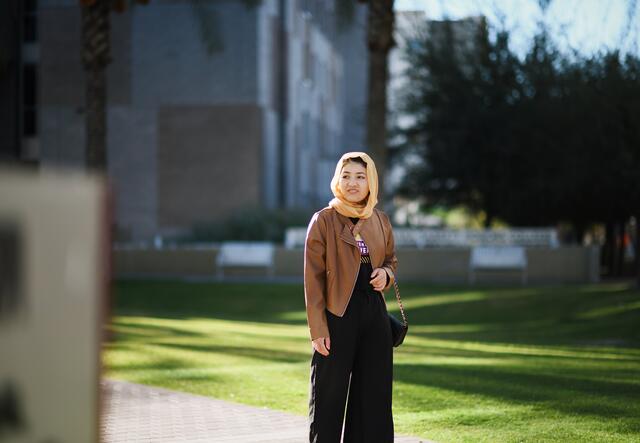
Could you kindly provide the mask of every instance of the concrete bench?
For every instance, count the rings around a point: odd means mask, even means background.
[[[469,265],[469,281],[471,284],[475,283],[477,271],[486,270],[516,270],[521,271],[522,284],[525,285],[527,280],[527,261],[525,248],[518,246],[509,246],[497,247],[477,246],[472,249]]]
[[[274,265],[274,245],[269,242],[223,242],[216,259],[218,277],[224,277],[224,269],[227,267],[238,267],[242,268],[263,267],[265,268],[269,277],[273,277]]]
[[[305,244],[306,237],[306,233],[307,229],[299,227],[297,228],[288,228],[285,232],[285,237],[284,244],[287,249],[303,248]]]

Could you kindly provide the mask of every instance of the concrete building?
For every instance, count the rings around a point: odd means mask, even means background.
[[[328,184],[340,153],[363,148],[365,137],[366,75],[366,6],[354,2],[346,18],[337,1],[297,0],[227,0],[203,1],[155,0],[144,6],[134,6],[124,13],[112,15],[112,62],[108,69],[108,171],[113,180],[116,201],[115,214],[119,239],[141,240],[188,231],[196,223],[222,220],[240,209],[261,205],[271,208],[316,208],[324,206],[331,196]],[[10,0],[2,3],[0,47],[24,67],[10,66],[11,75],[0,77],[0,91],[10,91],[0,110],[3,117],[19,116],[18,121],[2,118],[2,157],[36,164],[41,168],[82,168],[84,163],[85,130],[84,75],[81,59],[81,24],[78,0]]]

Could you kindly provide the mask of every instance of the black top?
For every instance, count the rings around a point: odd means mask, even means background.
[[[363,239],[358,234],[356,241],[360,250],[361,259],[359,271],[355,286],[354,291],[365,292],[365,293],[374,291],[373,287],[370,283],[371,277],[373,270],[367,246]],[[358,222],[359,218],[350,217],[350,219],[354,225]],[[388,285],[389,277],[385,272]]]

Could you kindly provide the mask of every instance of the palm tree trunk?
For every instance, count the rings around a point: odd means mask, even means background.
[[[367,146],[375,160],[379,179],[379,191],[378,196],[381,206],[384,204],[385,190],[384,186],[387,163],[387,134],[386,127],[387,99],[388,64],[388,53],[394,45],[393,35],[394,23],[394,13],[393,8],[394,0],[369,0],[368,5],[368,22],[367,37],[369,52],[367,124]]]
[[[107,95],[106,72],[106,67],[110,61],[110,20],[111,0],[83,0],[81,4],[82,14],[82,36],[83,40],[82,57],[86,75],[86,94],[85,98],[86,126],[86,167],[91,170],[106,171],[107,160],[106,155],[106,99]]]

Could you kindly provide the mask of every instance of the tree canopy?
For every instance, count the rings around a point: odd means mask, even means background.
[[[487,227],[497,217],[515,226],[549,225],[562,221],[569,222],[580,232],[591,223],[623,220],[640,213],[640,59],[611,52],[589,57],[561,54],[543,29],[534,39],[525,57],[521,59],[510,49],[508,31],[496,31],[493,36],[483,20],[427,22],[404,49],[409,68],[406,73],[409,81],[402,94],[402,111],[410,116],[411,123],[399,129],[404,153],[411,153],[420,160],[410,168],[399,191],[405,195],[424,198],[428,205],[464,205],[475,211],[485,210]]]

